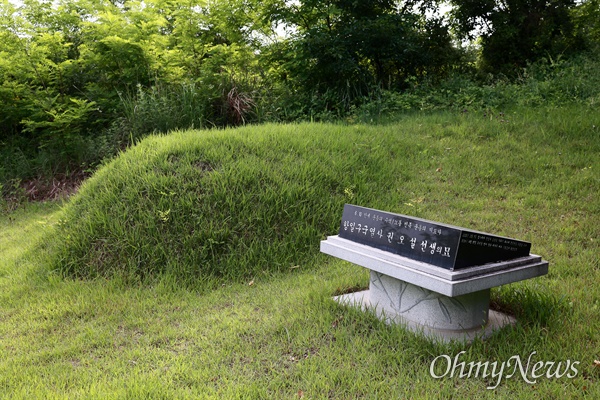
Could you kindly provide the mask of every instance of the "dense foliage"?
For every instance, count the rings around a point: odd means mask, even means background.
[[[305,0],[296,8],[282,11],[282,20],[293,24],[297,30],[282,57],[291,80],[300,90],[304,88],[335,89],[338,93],[348,87],[361,94],[367,93],[372,86],[381,85],[387,88],[401,88],[406,86],[406,80],[412,77],[421,77],[427,75],[439,76],[458,61],[458,51],[452,47],[450,34],[440,19],[426,19],[406,7],[399,9],[394,1],[380,0],[369,2],[359,2],[348,0],[329,0],[323,1]]]
[[[179,125],[223,124],[228,119],[242,118],[248,110],[239,104],[247,80],[260,87],[252,35],[261,29],[242,29],[252,22],[252,15],[246,12],[244,1],[213,2],[195,1],[125,1],[87,0],[54,2],[31,0],[17,8],[4,0],[0,17],[0,96],[4,106],[0,112],[0,140],[8,142],[25,154],[24,159],[35,158],[36,153],[46,153],[50,162],[62,169],[100,160],[135,136],[150,132],[161,104],[146,114],[143,105],[146,98],[160,92],[159,100],[170,106],[170,94],[191,92],[190,96],[191,110],[177,107],[174,126],[167,123],[155,126],[163,131]],[[15,166],[26,176],[27,165]],[[148,114],[153,115],[154,120],[147,120]]]
[[[589,49],[597,49],[600,42],[600,8],[598,0],[540,2],[524,0],[474,2],[455,1],[449,18],[430,12],[438,2],[432,1],[274,0],[259,2],[252,0],[57,0],[26,0],[16,5],[8,0],[0,1],[0,115],[0,181],[4,192],[18,186],[23,179],[89,170],[152,131],[166,132],[175,128],[227,126],[254,122],[370,118],[388,111],[442,108],[444,96],[455,99],[450,106],[479,104],[485,107],[502,104],[473,94],[484,93],[489,97],[497,88],[532,79],[525,74],[533,61],[544,66],[564,65],[565,57]],[[479,47],[464,48],[457,44],[462,36],[479,37]],[[579,61],[585,70],[598,60]],[[484,75],[491,72],[505,75]]]
[[[453,16],[459,32],[467,36],[471,36],[476,29],[481,37],[482,46],[481,61],[485,70],[515,73],[518,67],[524,67],[528,61],[533,61],[546,56],[555,57],[560,54],[571,53],[581,50],[583,43],[576,31],[571,12],[575,5],[575,0],[508,0],[504,1],[488,0],[454,0]]]

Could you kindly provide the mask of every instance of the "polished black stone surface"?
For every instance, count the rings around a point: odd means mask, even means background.
[[[413,217],[353,205],[345,204],[339,233],[339,237],[443,268],[453,270],[529,256],[530,243]]]

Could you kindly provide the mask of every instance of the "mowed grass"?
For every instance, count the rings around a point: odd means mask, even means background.
[[[362,268],[318,254],[319,240],[336,233],[335,223],[327,223],[317,236],[310,228],[300,251],[276,268],[247,266],[249,273],[235,274],[235,278],[199,275],[197,285],[182,284],[175,274],[159,274],[152,280],[133,280],[117,274],[84,279],[64,276],[50,263],[57,244],[48,238],[59,233],[58,221],[65,216],[57,204],[30,205],[0,218],[0,398],[383,398],[597,398],[600,354],[599,288],[600,210],[600,116],[597,109],[579,107],[493,116],[441,114],[409,117],[381,126],[308,124],[284,126],[270,125],[223,131],[182,133],[150,141],[181,140],[193,134],[242,144],[269,174],[269,160],[255,154],[276,154],[286,147],[298,166],[327,160],[335,172],[324,191],[331,196],[317,203],[332,208],[314,220],[339,220],[344,202],[422,217],[533,242],[532,251],[550,261],[549,275],[493,290],[493,306],[515,315],[520,323],[513,329],[504,329],[485,342],[437,344],[397,327],[384,325],[370,314],[338,306],[330,296],[368,285],[368,273]],[[580,361],[576,378],[540,378],[534,383],[525,382],[518,373],[491,391],[486,388],[497,383],[490,377],[432,379],[429,372],[432,361],[442,353],[453,357],[464,349],[461,361],[506,361],[517,354],[525,361],[535,351],[534,361]],[[301,194],[302,181],[292,183]],[[246,187],[259,193],[265,186]]]

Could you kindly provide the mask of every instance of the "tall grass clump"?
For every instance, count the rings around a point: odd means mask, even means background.
[[[153,132],[166,132],[173,129],[202,128],[206,122],[207,96],[198,91],[195,85],[193,83],[174,86],[168,86],[159,84],[146,89],[138,85],[136,91],[132,93],[122,93],[120,97],[124,112],[124,116],[121,123],[133,138],[139,139]]]
[[[373,152],[363,151],[372,146],[371,139],[360,134],[361,128],[306,124],[288,126],[270,125],[227,130],[177,132],[167,136],[151,136],[113,160],[88,180],[66,208],[54,238],[57,248],[54,265],[69,275],[87,277],[120,275],[142,281],[166,274],[183,281],[192,281],[208,276],[234,278],[251,277],[257,274],[284,271],[302,264],[315,255],[315,248],[327,232],[335,232],[339,211],[345,202],[354,199],[358,186],[376,184],[372,177],[386,178],[385,160],[391,157],[388,151],[398,151],[404,144],[384,146],[378,143]],[[386,141],[396,142],[392,134]]]
[[[255,107],[252,85],[242,82],[236,82],[231,79],[222,79],[207,85],[199,85],[193,82],[171,85],[159,83],[148,88],[138,85],[134,92],[120,94],[120,98],[123,109],[123,115],[113,126],[126,135],[134,139],[140,139],[155,132],[165,133],[173,130],[212,127],[236,126],[252,121],[255,117],[252,112]]]

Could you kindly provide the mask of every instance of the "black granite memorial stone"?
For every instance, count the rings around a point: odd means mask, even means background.
[[[339,233],[339,237],[400,255],[412,259],[450,270],[454,270],[529,256],[531,244],[526,242],[417,218],[346,204],[344,209]]]

